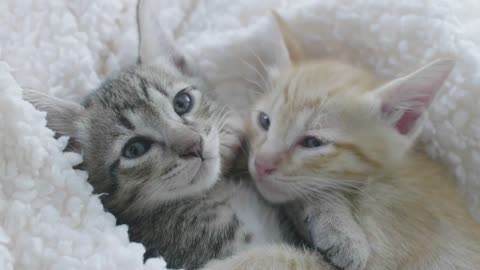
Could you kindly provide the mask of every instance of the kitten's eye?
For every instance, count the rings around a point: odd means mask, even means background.
[[[270,125],[270,120],[268,116],[268,115],[263,112],[260,112],[258,116],[258,121],[260,125],[263,129],[268,130]]]
[[[137,158],[143,155],[148,152],[153,142],[147,139],[138,137],[132,139],[127,142],[123,148],[122,152],[122,156],[126,158],[131,159]]]
[[[315,137],[311,136],[306,136],[308,137],[305,137],[298,143],[302,146],[306,148],[314,148],[326,145],[327,143],[328,145],[328,141],[319,139]]]
[[[174,97],[173,104],[174,109],[176,113],[180,116],[190,112],[193,106],[193,97],[184,90],[182,90]]]

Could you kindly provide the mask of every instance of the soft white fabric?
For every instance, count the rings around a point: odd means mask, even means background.
[[[80,155],[61,152],[67,140],[55,140],[52,132],[45,127],[45,115],[21,99],[21,87],[29,87],[64,98],[78,101],[101,82],[106,75],[135,60],[136,52],[135,1],[119,0],[44,1],[26,0],[5,0],[0,3],[0,269],[164,269],[164,263],[159,259],[142,262],[143,246],[128,242],[126,226],[116,227],[113,216],[104,212],[98,198],[91,194],[92,188],[86,182],[86,173],[72,170],[71,166],[80,162]],[[467,192],[472,207],[480,217],[480,110],[480,19],[480,3],[476,0],[433,0],[429,1],[407,0],[293,0],[289,1],[267,0],[236,1],[222,0],[192,0],[176,1],[162,0],[155,11],[166,29],[178,28],[178,40],[217,86],[218,91],[238,104],[245,102],[245,89],[253,85],[247,81],[259,78],[253,68],[258,68],[258,55],[270,68],[278,65],[278,36],[268,19],[268,9],[275,8],[287,18],[311,57],[335,56],[345,58],[374,69],[382,77],[389,78],[424,64],[438,55],[456,56],[458,63],[442,94],[433,107],[424,137],[433,156],[444,161],[456,176],[461,187]],[[176,27],[187,10],[193,11],[183,25]]]

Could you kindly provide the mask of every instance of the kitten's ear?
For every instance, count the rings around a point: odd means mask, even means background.
[[[272,15],[276,24],[279,29],[290,58],[290,62],[294,64],[304,60],[304,52],[301,46],[297,41],[295,36],[293,32],[288,24],[276,11],[272,10]]]
[[[85,110],[84,107],[78,104],[52,97],[37,91],[27,89],[23,91],[23,98],[30,103],[37,109],[47,113],[47,126],[58,134],[66,136],[75,137],[79,136],[80,126],[80,120]]]
[[[191,75],[192,70],[188,63],[186,56],[182,53],[176,45],[172,36],[171,33],[167,33],[163,27],[159,23],[156,17],[152,12],[153,7],[150,7],[151,1],[139,0],[137,4],[137,22],[139,42],[138,46],[139,50],[138,63],[142,65],[153,66],[173,66],[176,70],[188,75]]]
[[[381,101],[380,111],[383,117],[402,135],[415,137],[421,125],[421,120],[424,113],[430,105],[438,92],[449,75],[455,64],[454,60],[448,59],[440,59],[430,63],[414,72],[401,78],[394,80],[372,93]]]

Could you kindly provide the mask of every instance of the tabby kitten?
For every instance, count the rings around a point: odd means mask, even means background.
[[[137,10],[137,20],[139,31],[139,53],[138,64],[124,70],[105,81],[100,87],[87,97],[82,105],[61,100],[33,91],[26,91],[23,96],[37,108],[47,112],[47,125],[61,135],[70,136],[79,147],[84,159],[84,164],[95,193],[102,194],[100,198],[106,209],[115,215],[118,223],[128,225],[130,239],[144,244],[147,250],[145,257],[163,256],[170,268],[196,269],[210,259],[226,257],[246,248],[271,243],[286,242],[288,238],[278,211],[267,204],[258,196],[253,186],[240,177],[225,177],[220,170],[237,158],[242,132],[242,122],[217,103],[207,93],[208,85],[195,71],[188,60],[148,13],[150,9],[145,1],[140,1]]]
[[[304,61],[301,49],[283,20],[276,15],[289,53],[291,65],[272,81],[273,89],[262,97],[253,108],[249,125],[249,137],[251,148],[249,167],[259,191],[266,199],[274,203],[283,203],[290,209],[295,204],[290,216],[295,220],[299,230],[305,232],[316,247],[323,250],[336,265],[350,269],[355,265],[361,267],[356,260],[347,262],[340,257],[345,253],[344,244],[353,243],[348,237],[367,246],[366,254],[363,245],[353,245],[361,255],[368,255],[363,263],[369,269],[478,269],[480,262],[480,225],[475,222],[467,210],[464,200],[445,168],[431,160],[414,145],[423,124],[423,116],[455,65],[452,60],[437,60],[403,77],[384,83],[367,70],[336,61]],[[260,254],[245,253],[208,269],[218,269],[236,265],[233,269],[271,269]],[[288,257],[297,263],[313,259],[311,254],[300,253],[295,257],[278,247],[264,252],[277,260]],[[353,217],[355,221],[339,219],[338,213]],[[325,201],[338,203],[337,209],[331,205],[322,206]]]

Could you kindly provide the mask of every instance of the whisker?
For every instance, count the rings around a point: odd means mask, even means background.
[[[247,79],[249,78],[242,77],[242,79],[252,84],[258,88],[256,89],[252,89],[255,93],[260,94],[262,94],[264,89],[264,87],[263,87],[257,82],[253,80]],[[247,91],[248,94],[251,91]]]
[[[328,199],[337,198],[342,200],[353,208],[354,207],[350,201],[345,197],[344,193],[356,193],[361,192],[360,186],[362,182],[353,180],[344,180],[336,179],[305,176],[290,176],[288,177],[278,177],[275,179],[279,182],[295,186],[302,195],[299,197],[305,198],[309,201],[324,199],[322,200]]]
[[[316,176],[284,176],[282,177],[276,177],[280,180],[285,181],[306,182],[304,181],[309,182],[321,184],[336,184],[345,186],[349,186],[353,188],[356,188],[363,183],[363,181],[348,179],[343,179],[336,177],[335,178],[331,176],[326,177]]]
[[[240,145],[240,149],[242,152],[244,154],[248,156],[249,156],[250,152],[249,149],[251,148],[247,145],[245,144],[247,143],[244,143]]]
[[[175,170],[174,170],[159,176],[155,176],[150,179],[148,183],[148,190],[156,193],[160,194],[170,189],[175,182],[178,177],[182,177],[181,175],[187,170],[188,164],[176,168]],[[144,198],[149,195],[144,192],[139,192],[138,194],[130,204],[130,205],[123,210],[121,214],[125,214],[133,208],[138,208],[135,210],[142,211],[143,207],[137,207],[141,201],[151,201],[151,198]]]
[[[260,89],[268,89],[269,84],[265,77],[251,64],[247,62],[247,61],[240,57],[239,57],[241,62],[244,64],[252,70],[259,76],[262,81],[264,85],[265,86]]]
[[[264,63],[252,47],[247,45],[247,46],[250,50],[250,51],[255,57],[262,67],[265,72],[269,71]],[[268,80],[268,78],[264,79],[268,82],[267,86],[266,84],[267,90],[273,90],[273,86],[271,80]]]
[[[223,106],[215,112],[212,116],[211,118],[212,120],[212,126],[211,131],[216,130],[220,130],[222,129],[226,118],[229,116],[230,112],[229,112],[227,107],[225,106]]]
[[[327,97],[324,101],[323,99],[322,101],[319,108],[318,109],[318,115],[322,117],[324,117],[326,114],[324,112],[327,107],[336,100],[337,97],[335,96],[329,96],[331,97]]]

